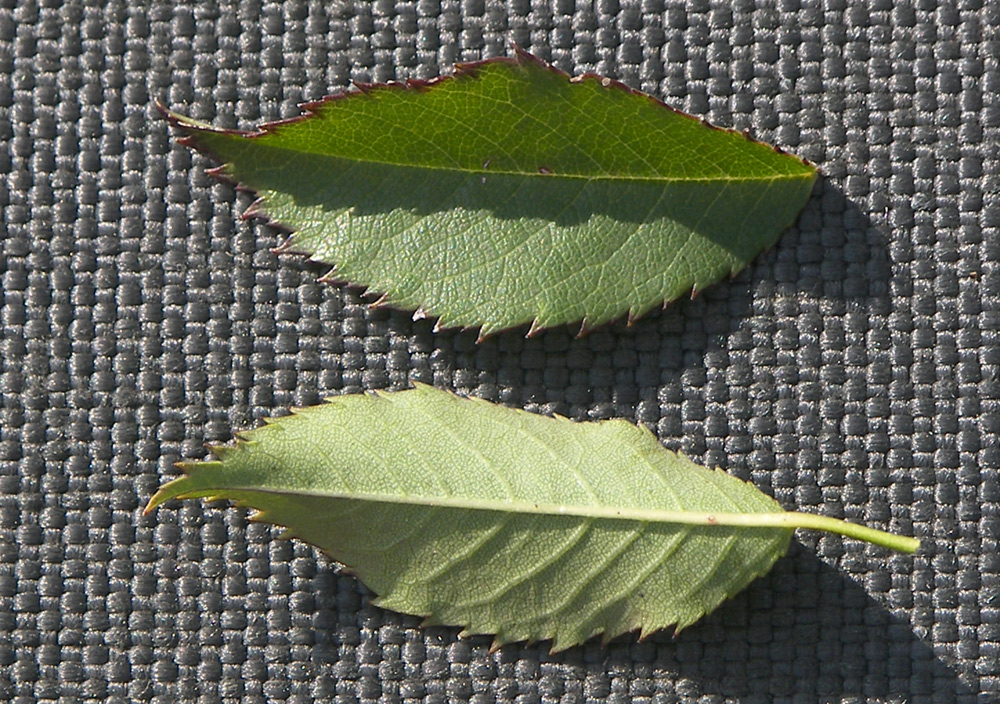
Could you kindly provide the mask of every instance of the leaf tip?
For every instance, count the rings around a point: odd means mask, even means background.
[[[149,500],[143,510],[142,515],[145,516],[151,513],[163,503],[169,499],[165,492],[165,487],[158,490]]]
[[[143,516],[148,515],[164,503],[172,499],[177,498],[183,495],[190,482],[189,473],[194,463],[177,463],[176,466],[184,471],[186,475],[172,480],[161,486],[151,497],[143,510]]]

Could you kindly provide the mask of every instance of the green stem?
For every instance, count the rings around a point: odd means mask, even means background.
[[[920,548],[920,540],[899,535],[830,517],[800,512],[782,512],[784,513],[713,514],[707,515],[702,523],[710,525],[718,525],[756,527],[782,527],[792,529],[809,529],[833,533],[864,541],[904,553],[914,553]]]
[[[788,511],[783,513],[716,513],[705,515],[703,520],[698,523],[716,526],[744,526],[748,528],[803,528],[807,530],[818,530],[844,536],[901,552],[913,553],[920,549],[920,540],[904,536],[826,516],[818,516],[812,513],[802,513]]]
[[[915,553],[919,548],[921,543],[918,539],[899,535],[857,524],[825,516],[795,512],[785,514],[790,520],[790,524],[797,528],[818,530],[830,532],[865,541],[897,551],[907,553]]]

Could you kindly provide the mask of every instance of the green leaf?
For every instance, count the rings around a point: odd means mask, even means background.
[[[582,331],[627,314],[630,320],[659,305],[739,271],[792,224],[810,194],[817,171],[809,164],[739,133],[715,128],[609,79],[594,76],[570,77],[521,51],[516,57],[458,66],[453,78],[372,86],[310,105],[304,118],[265,125],[252,134],[220,130],[173,113],[169,117],[190,136],[189,143],[226,163],[220,173],[258,192],[265,215],[295,232],[286,247],[336,267],[330,276],[385,293],[380,303],[417,311],[415,317],[439,317],[439,327],[480,327],[482,336],[531,321],[533,330],[582,320]]]
[[[303,409],[241,436],[236,447],[213,448],[221,460],[182,465],[188,475],[167,484],[150,500],[148,511],[173,498],[231,499],[260,510],[259,519],[287,527],[288,533],[316,545],[350,569],[378,595],[377,605],[427,618],[427,623],[465,626],[465,633],[495,633],[496,642],[553,639],[553,649],[563,649],[602,633],[606,639],[639,628],[644,635],[670,625],[684,629],[767,570],[786,549],[795,526],[830,530],[911,552],[918,542],[829,518],[783,512],[777,503],[751,485],[722,472],[709,470],[663,448],[649,431],[620,420],[586,424],[540,416],[421,386],[404,392],[337,397],[320,406]]]

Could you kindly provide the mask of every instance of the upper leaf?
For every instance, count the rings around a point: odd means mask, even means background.
[[[480,327],[483,335],[531,321],[532,330],[582,320],[585,329],[627,314],[631,318],[743,268],[791,224],[809,196],[817,172],[809,164],[738,133],[714,128],[609,79],[589,75],[573,79],[523,52],[516,57],[458,66],[453,78],[361,87],[358,91],[310,105],[308,116],[246,133],[218,130],[177,114],[170,117],[192,137],[190,143],[226,162],[223,173],[259,193],[268,217],[294,231],[288,247],[335,266],[335,277],[384,292],[382,302],[439,318],[439,326]]]
[[[793,527],[806,525],[836,530],[913,551],[915,542],[823,517],[783,512],[774,501],[744,481],[696,465],[661,446],[650,432],[625,422],[579,423],[535,415],[423,387],[404,392],[340,397],[242,435],[236,448],[214,448],[221,460],[182,466],[189,475],[165,485],[150,502],[150,509],[172,498],[229,498],[261,510],[261,519],[290,528],[288,533],[315,544],[356,573],[379,597],[380,606],[427,617],[428,622],[464,626],[469,633],[495,633],[497,642],[550,639],[558,650],[603,633],[606,639],[637,628],[645,634],[672,624],[679,629],[692,623],[768,569],[787,548]]]

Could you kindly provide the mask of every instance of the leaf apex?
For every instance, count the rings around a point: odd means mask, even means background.
[[[167,490],[169,484],[160,488],[149,500],[143,510],[143,514],[144,516],[148,515],[161,505],[172,498]]]
[[[143,511],[143,515],[147,515],[166,502],[175,498],[181,498],[190,484],[190,476],[184,476],[169,481],[158,489],[149,500]],[[178,463],[177,466],[183,469],[187,473],[189,469],[194,463]]]

